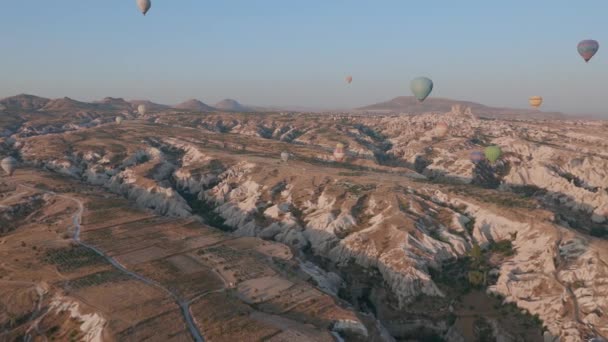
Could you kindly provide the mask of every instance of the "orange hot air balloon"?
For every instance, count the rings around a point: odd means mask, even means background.
[[[436,125],[435,130],[436,134],[441,137],[445,136],[448,132],[449,128],[448,124],[444,122],[440,122]]]
[[[533,108],[538,108],[542,105],[543,99],[541,96],[533,96],[529,98],[529,102],[530,106],[535,107]]]

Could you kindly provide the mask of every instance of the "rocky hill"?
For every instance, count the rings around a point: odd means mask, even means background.
[[[153,111],[160,111],[165,110],[170,108],[170,106],[165,105],[156,103],[146,100],[132,100],[128,102],[131,103],[133,107],[133,108],[137,108],[141,104],[145,105],[148,110]]]
[[[287,245],[301,262],[298,269],[308,275],[308,281],[329,296],[347,302],[363,317],[371,317],[377,323],[364,325],[369,332],[374,326],[400,340],[441,338],[450,341],[489,340],[541,340],[582,341],[608,334],[608,253],[608,122],[576,120],[512,120],[488,119],[471,107],[456,105],[444,112],[405,116],[377,115],[273,114],[257,115],[234,113],[209,114],[161,112],[119,127],[101,124],[52,134],[16,132],[3,143],[30,166],[51,171],[120,195],[135,206],[174,219],[195,219],[239,237],[254,237]],[[504,152],[496,163],[471,161],[470,154],[491,145],[499,145]],[[270,298],[247,307],[268,314],[276,304]],[[364,335],[357,320],[338,324],[352,327],[341,336]],[[345,145],[346,160],[337,163],[332,152],[338,142]],[[447,134],[438,134],[438,123],[448,124]],[[235,285],[242,290],[252,283],[243,280]],[[287,162],[279,159],[282,152],[291,154]]]
[[[236,100],[230,99],[225,99],[215,104],[214,107],[218,109],[223,111],[236,112],[247,112],[252,111],[251,109],[247,107],[242,105],[238,102]]]
[[[491,118],[514,119],[563,119],[567,117],[564,113],[546,112],[535,110],[490,107],[478,103],[441,98],[428,98],[422,104],[416,98],[411,96],[401,96],[388,101],[363,107],[356,109],[360,111],[374,113],[403,113],[412,114],[437,113],[444,113],[450,111],[451,108],[456,105],[469,108],[480,116]]]
[[[186,101],[175,106],[174,107],[174,108],[184,110],[199,112],[208,112],[215,111],[216,109],[212,107],[207,105],[199,100],[193,99]]]
[[[7,110],[25,111],[34,111],[44,107],[50,100],[48,99],[32,95],[24,94],[14,96],[5,98],[0,100],[0,104]]]

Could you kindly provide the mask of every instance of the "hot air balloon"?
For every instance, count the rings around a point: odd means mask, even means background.
[[[287,162],[290,156],[290,154],[286,152],[282,152],[280,156],[281,156],[281,160],[284,162]]]
[[[344,160],[345,154],[344,150],[344,146],[342,143],[338,143],[333,153],[333,155],[336,161],[340,162]]]
[[[136,0],[137,5],[144,16],[145,16],[151,7],[151,1],[149,0]]]
[[[423,102],[428,96],[431,92],[433,88],[433,82],[429,78],[423,77],[419,77],[411,80],[411,90],[414,95],[419,102]]]
[[[346,79],[347,83],[350,84],[352,83],[353,77],[351,76],[347,76]]]
[[[115,122],[119,125],[121,124],[123,120],[124,120],[122,116],[118,116],[115,118]]]
[[[482,161],[485,158],[484,153],[483,153],[479,151],[474,151],[470,153],[470,159],[473,163],[477,163]]]
[[[493,163],[501,157],[502,151],[500,147],[495,145],[491,146],[489,146],[485,148],[484,153],[486,158],[492,163]]]
[[[17,166],[17,161],[12,157],[6,157],[0,161],[0,165],[5,172],[10,176],[12,176]]]
[[[595,55],[599,48],[599,44],[597,41],[593,40],[584,40],[580,42],[579,42],[577,46],[578,53],[582,56],[586,63],[587,62]]]
[[[445,122],[440,122],[436,125],[435,130],[436,136],[443,137],[448,133],[449,127]]]
[[[146,113],[146,106],[144,104],[140,104],[138,107],[138,111],[140,115],[145,115]]]
[[[541,105],[543,101],[543,98],[540,96],[531,96],[529,99],[529,105],[535,108],[539,108]]]

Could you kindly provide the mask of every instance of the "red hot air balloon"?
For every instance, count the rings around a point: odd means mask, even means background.
[[[579,42],[577,46],[578,53],[582,56],[586,63],[587,62],[595,55],[599,48],[599,44],[597,41],[593,40],[584,40],[580,42]]]
[[[346,79],[347,83],[350,84],[352,83],[353,77],[351,76],[347,76]]]

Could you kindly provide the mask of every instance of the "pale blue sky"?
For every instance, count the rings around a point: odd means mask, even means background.
[[[0,97],[28,93],[49,97],[69,96],[81,100],[94,100],[107,96],[148,99],[171,104],[195,97],[211,104],[229,96],[247,104],[266,105],[296,105],[318,107],[355,107],[410,94],[409,81],[416,76],[429,76],[435,83],[434,96],[474,101],[496,106],[526,107],[528,95],[542,95],[545,99],[544,109],[576,113],[607,114],[608,66],[608,0],[518,0],[500,1],[478,0],[366,0],[258,0],[153,0],[153,7],[145,18],[139,13],[134,0],[0,0]],[[597,39],[602,46],[588,65],[577,55],[576,46],[580,39]],[[350,86],[345,86],[344,77],[350,73],[355,79]]]

